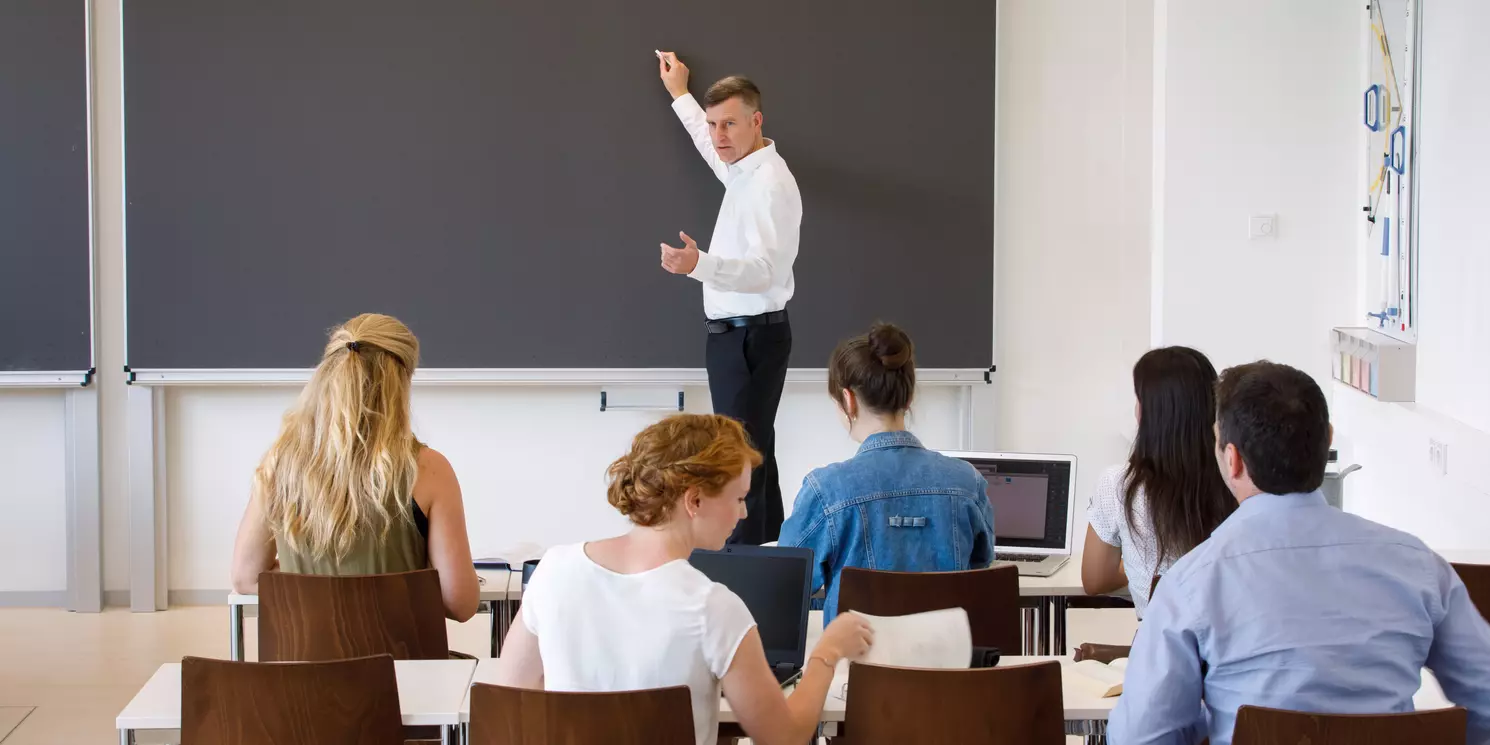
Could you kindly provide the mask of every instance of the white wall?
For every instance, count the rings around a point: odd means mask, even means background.
[[[1490,213],[1490,184],[1486,180],[1485,167],[1490,164],[1490,102],[1485,95],[1485,74],[1490,68],[1490,50],[1485,43],[1482,30],[1490,26],[1490,4],[1479,0],[1426,0],[1423,14],[1421,104],[1414,119],[1420,146],[1417,155],[1419,213],[1416,217],[1419,236],[1421,312],[1417,402],[1431,409],[1449,414],[1480,431],[1490,432],[1490,292],[1490,231],[1485,220]]]
[[[66,488],[65,393],[55,390],[28,391],[0,389],[0,509],[4,509],[0,525],[0,591],[57,591],[66,589]]]
[[[999,450],[1073,453],[1078,456],[1077,537],[1084,535],[1085,508],[1099,470],[1126,457],[1132,423],[1131,366],[1148,347],[1149,293],[1148,219],[1151,169],[1152,1],[1004,0],[999,5],[998,172],[996,226],[997,420],[995,443]]]
[[[1490,239],[1484,223],[1490,193],[1481,167],[1490,160],[1490,146],[1483,124],[1490,110],[1482,94],[1482,72],[1490,67],[1490,51],[1478,34],[1490,21],[1490,5],[1478,0],[1425,0],[1423,11],[1421,104],[1415,115],[1419,143],[1417,167],[1420,301],[1416,405],[1380,403],[1345,386],[1335,385],[1334,415],[1342,456],[1365,467],[1346,482],[1346,509],[1407,530],[1439,548],[1483,548],[1490,530],[1490,463],[1490,306],[1485,289],[1490,280]],[[1434,471],[1427,458],[1429,439],[1448,445],[1448,473]],[[1376,262],[1368,245],[1357,251],[1360,262]],[[1356,317],[1363,318],[1367,309],[1362,301]]]
[[[548,546],[624,532],[625,522],[606,502],[603,476],[609,463],[624,452],[633,435],[663,414],[598,411],[598,388],[416,388],[413,422],[417,436],[450,458],[462,486],[473,553],[491,555],[525,542]],[[296,389],[262,386],[258,388],[182,388],[170,390],[167,401],[170,589],[202,590],[227,588],[233,538],[246,500],[253,468],[276,434],[282,412],[294,401]],[[778,456],[784,497],[789,508],[804,475],[815,466],[852,456],[856,446],[843,430],[822,385],[789,385],[778,421]],[[949,388],[923,388],[915,405],[912,426],[932,448],[956,446],[957,398]],[[686,390],[691,411],[709,411],[706,389]]]
[[[1264,357],[1309,371],[1325,387],[1329,380],[1328,330],[1354,318],[1359,98],[1360,4],[1343,0],[1300,2],[1293,0],[1157,0],[1161,31],[1155,81],[1162,103],[1161,176],[1158,180],[1161,291],[1157,301],[1159,343],[1190,345],[1206,352],[1218,369]],[[1252,240],[1248,236],[1249,215],[1277,215],[1277,238]]]

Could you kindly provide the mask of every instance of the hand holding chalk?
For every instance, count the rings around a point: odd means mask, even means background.
[[[659,75],[669,94],[675,99],[679,98],[688,93],[687,89],[689,74],[688,68],[680,61],[675,53],[653,50],[659,61]]]

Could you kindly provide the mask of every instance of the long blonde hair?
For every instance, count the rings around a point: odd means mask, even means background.
[[[284,416],[280,433],[255,472],[253,491],[274,534],[297,553],[342,559],[362,537],[375,534],[381,542],[397,520],[408,520],[420,445],[413,435],[410,420],[410,382],[419,359],[419,342],[406,325],[389,315],[363,314],[334,329],[312,378],[293,407]]]

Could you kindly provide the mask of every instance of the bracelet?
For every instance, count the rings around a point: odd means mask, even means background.
[[[809,663],[814,660],[821,662],[831,670],[836,672],[836,666],[830,663],[823,657],[819,655],[814,655],[808,658]]]

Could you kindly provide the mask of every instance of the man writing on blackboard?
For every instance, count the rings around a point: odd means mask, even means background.
[[[681,232],[682,248],[661,244],[661,266],[668,272],[688,276],[702,283],[707,325],[706,365],[714,411],[741,420],[764,461],[754,473],[746,501],[748,516],[737,525],[731,543],[758,544],[777,540],[784,514],[774,450],[774,423],[785,381],[792,340],[786,305],[795,292],[792,267],[798,251],[802,206],[797,184],[772,141],[764,138],[759,88],[747,78],[736,76],[721,79],[707,90],[703,107],[688,92],[689,69],[672,52],[658,52],[660,78],[673,100],[672,106],[704,160],[727,187],[707,252],[701,252],[693,239]]]

